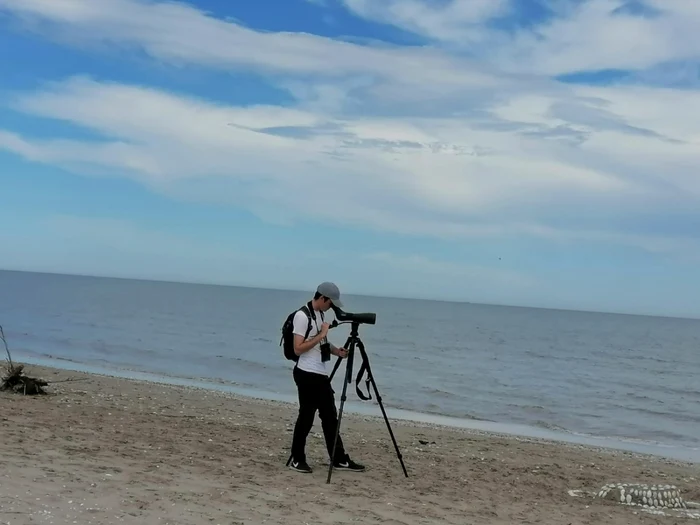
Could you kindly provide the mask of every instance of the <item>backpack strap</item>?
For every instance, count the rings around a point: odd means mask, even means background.
[[[315,315],[312,307],[310,302],[306,305],[302,306],[300,310],[304,312],[308,319],[308,323],[306,332],[304,338],[305,341],[308,337],[312,327],[311,322],[313,316],[315,321]]]
[[[299,309],[304,312],[308,319],[308,324],[306,332],[303,340],[307,340],[312,327],[311,323],[312,317],[315,322],[316,318],[311,302],[310,301]],[[322,322],[325,320],[323,312],[319,312],[321,317]]]

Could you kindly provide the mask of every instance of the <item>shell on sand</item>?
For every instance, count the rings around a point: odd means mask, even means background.
[[[654,485],[630,483],[613,483],[604,485],[596,494],[596,497],[616,502],[627,505],[638,506],[645,508],[678,508],[687,509],[686,504],[682,497],[679,489],[673,485]]]

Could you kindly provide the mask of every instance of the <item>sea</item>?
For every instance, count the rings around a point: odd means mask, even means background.
[[[345,295],[345,311],[376,313],[376,325],[360,325],[360,334],[388,420],[407,419],[486,431],[648,453],[689,462],[700,462],[700,320],[688,319]],[[291,373],[293,363],[285,359],[280,345],[281,327],[286,316],[310,299],[311,292],[7,271],[0,271],[0,320],[14,360],[34,364],[220,390],[267,399],[296,402],[296,392]],[[357,397],[354,376],[344,410],[382,417],[375,393],[368,402]],[[329,339],[340,347],[350,334],[348,324],[331,329]],[[332,379],[339,401],[345,373],[345,361]],[[359,368],[362,356],[356,351],[353,376]]]

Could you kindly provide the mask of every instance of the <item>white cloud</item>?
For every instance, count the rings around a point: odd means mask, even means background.
[[[46,140],[0,128],[0,147],[36,161],[86,172],[126,176],[172,196],[233,203],[280,223],[300,218],[322,219],[379,230],[455,239],[478,236],[532,236],[561,241],[569,239],[628,244],[652,251],[675,251],[685,239],[680,233],[673,242],[618,225],[673,209],[697,209],[700,192],[696,169],[700,162],[700,92],[655,88],[605,87],[571,87],[530,75],[514,76],[434,48],[363,45],[303,34],[257,32],[230,21],[218,20],[185,4],[122,0],[96,3],[78,0],[0,0],[0,9],[18,15],[55,38],[141,49],[158,60],[231,70],[258,70],[299,98],[294,108],[270,105],[239,107],[137,85],[128,85],[82,76],[64,79],[7,100],[12,108],[35,116],[60,120],[95,131],[101,138],[89,141],[58,136]],[[357,0],[346,0],[357,11],[378,19],[397,12],[402,25],[420,12],[423,30],[435,35],[503,13],[505,2],[454,2],[438,10],[426,2],[393,0],[380,7]],[[560,34],[577,36],[613,4],[592,0],[551,24],[543,46]],[[558,70],[554,48],[532,46],[519,36],[515,42],[521,44],[510,56],[543,56],[541,71]],[[665,9],[692,16],[690,4],[672,0]],[[586,46],[584,41],[560,48],[573,56]],[[566,22],[575,25],[567,31],[551,28]],[[656,59],[642,47],[648,64]],[[619,55],[617,46],[603,56]],[[639,23],[664,24],[656,19]]]
[[[156,59],[172,64],[206,66],[223,69],[244,68],[266,74],[311,74],[334,80],[363,74],[368,80],[376,78],[391,78],[398,82],[420,85],[427,74],[440,78],[442,83],[457,85],[493,86],[496,79],[470,62],[450,57],[433,50],[405,49],[383,45],[365,46],[305,33],[273,33],[252,30],[234,22],[221,20],[184,3],[146,0],[113,0],[97,2],[82,0],[0,0],[0,9],[41,25],[41,30],[63,41],[111,44],[142,51]]]
[[[700,12],[696,3],[680,0],[647,1],[647,5],[659,11],[659,15],[645,16],[626,11],[619,11],[630,2],[621,0],[589,0],[577,4],[566,16],[552,20],[547,26],[537,29],[537,35],[525,32],[518,35],[511,44],[517,53],[509,53],[506,49],[500,53],[501,63],[509,69],[523,71],[528,63],[538,72],[545,74],[557,74],[588,70],[615,69],[645,69],[664,62],[694,59],[700,59],[700,37],[696,29],[700,24]]]
[[[342,0],[345,6],[358,16],[390,24],[437,41],[464,47],[508,71],[556,75],[579,71],[607,69],[645,69],[667,62],[700,59],[700,4],[695,0],[558,0],[540,3],[542,8],[550,12],[546,21],[533,27],[522,27],[514,32],[502,32],[495,29],[488,30],[482,24],[491,20],[507,18],[518,4],[515,0],[451,0],[445,3],[428,0],[387,0],[380,2],[365,0]]]
[[[485,31],[481,24],[489,19],[507,14],[511,7],[512,0],[450,0],[445,3],[438,3],[425,0],[384,0],[380,2],[372,0],[342,0],[343,4],[351,11],[362,17],[398,26],[413,32],[440,40],[466,42],[471,42],[483,38]]]

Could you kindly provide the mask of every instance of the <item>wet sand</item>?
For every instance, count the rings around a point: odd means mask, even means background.
[[[285,468],[297,406],[241,397],[230,394],[27,365],[26,373],[53,381],[78,379],[49,385],[48,396],[27,397],[0,392],[0,524],[191,524],[419,524],[512,523],[567,524],[694,523],[692,511],[682,516],[668,510],[662,515],[589,496],[607,483],[621,482],[676,485],[687,501],[700,501],[700,465],[622,452],[434,426],[390,419],[410,477],[405,478],[379,408],[376,418],[344,414],[343,437],[351,456],[368,467],[366,473],[333,472],[331,484],[327,484],[327,456],[318,417],[306,448],[314,474],[301,474]]]

